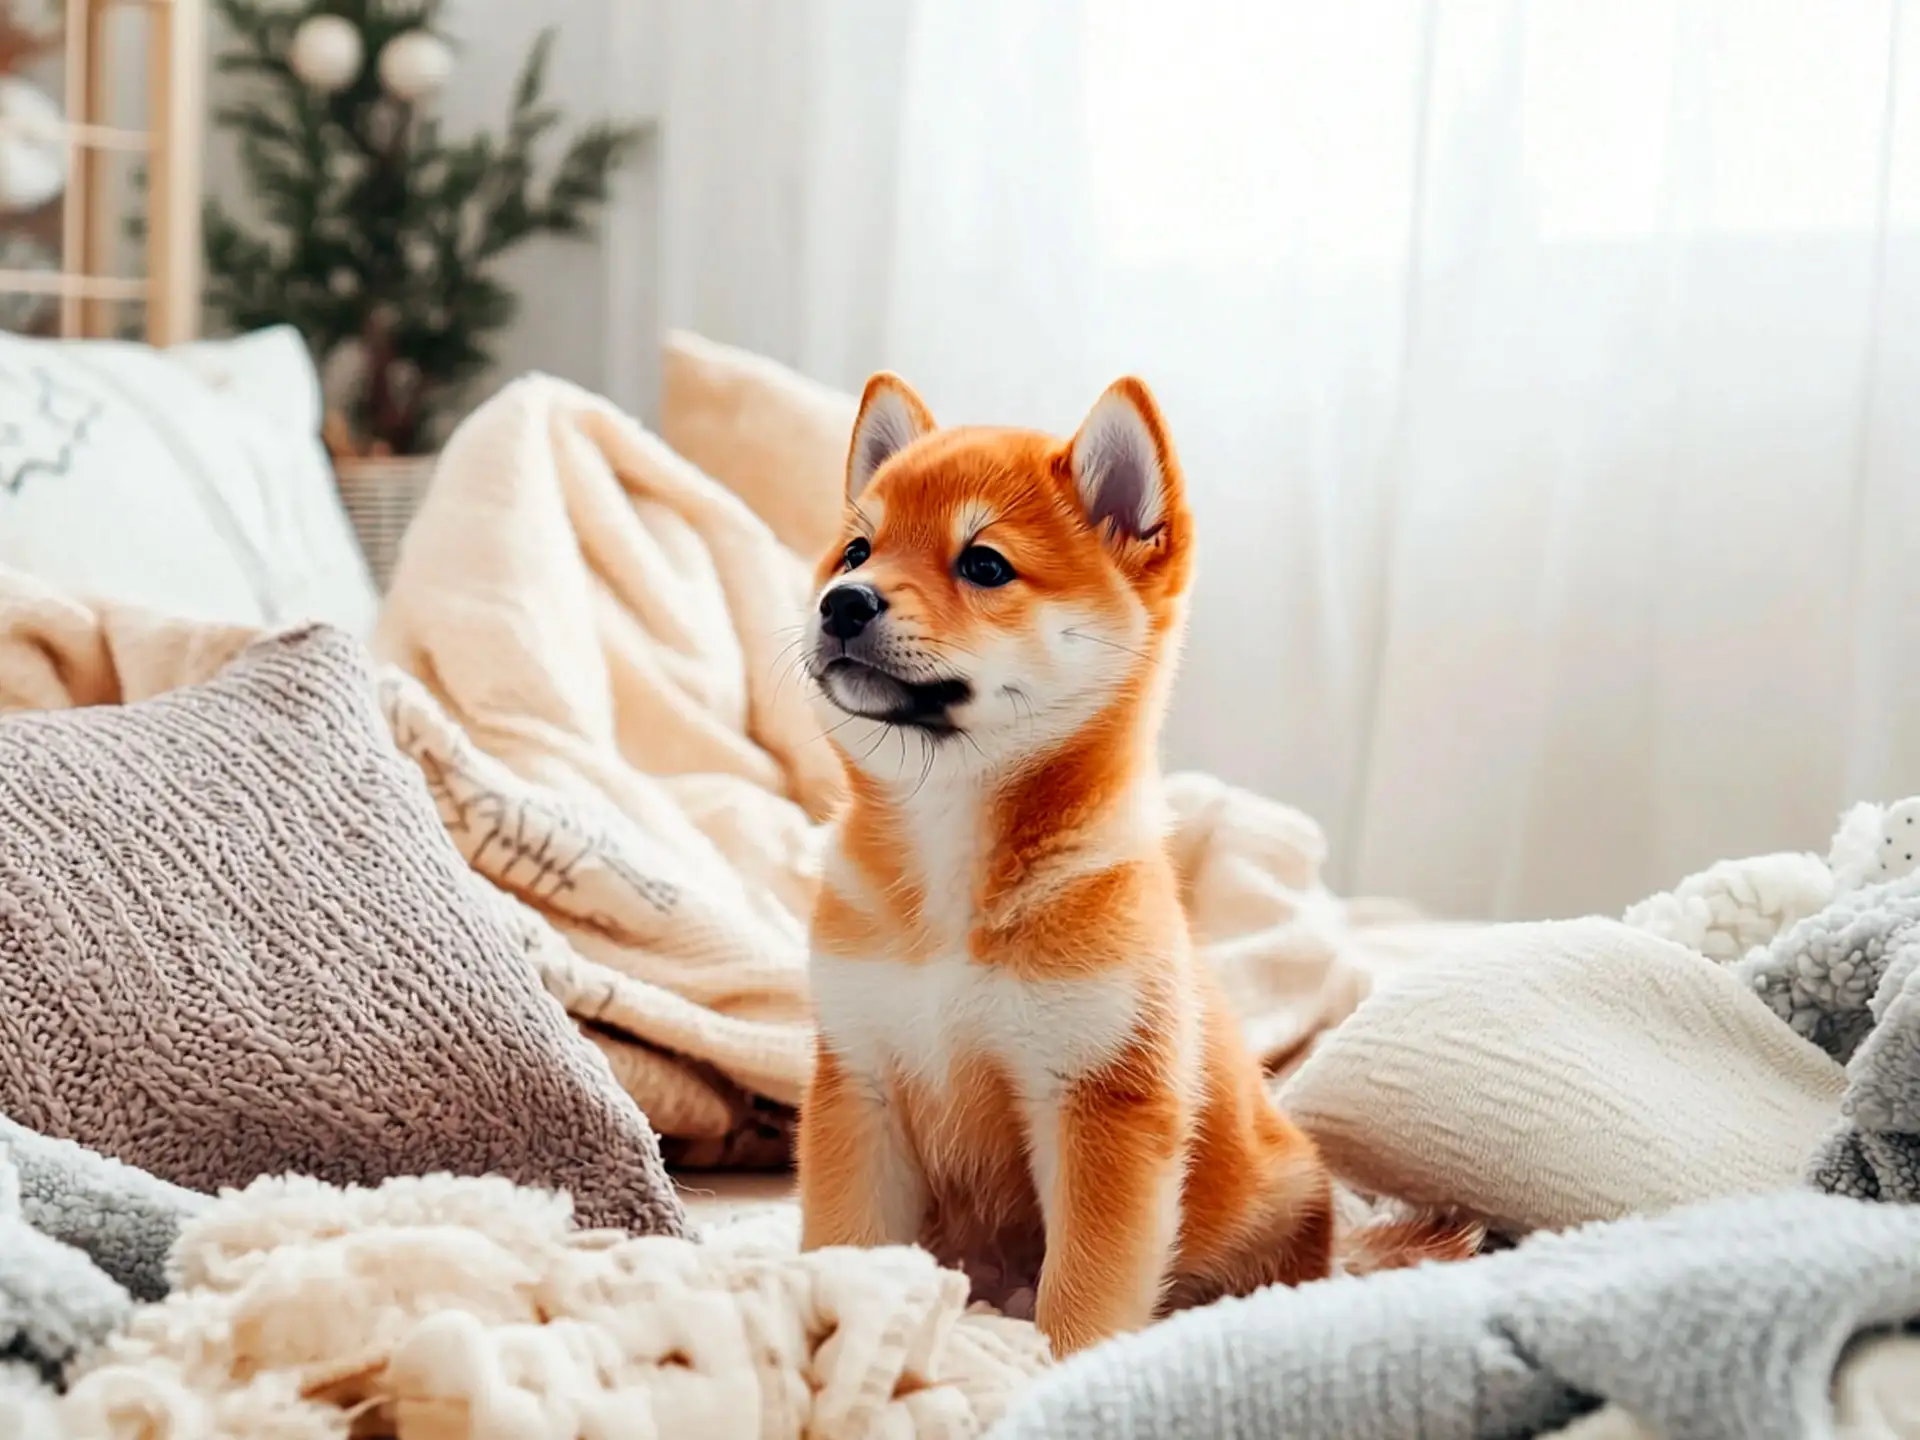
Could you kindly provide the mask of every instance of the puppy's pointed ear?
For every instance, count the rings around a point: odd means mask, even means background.
[[[1078,495],[1090,522],[1113,542],[1139,541],[1155,535],[1180,503],[1181,476],[1162,416],[1149,390],[1142,381],[1129,376],[1110,385],[1086,417],[1071,443],[1071,470]]]
[[[865,386],[852,437],[847,466],[847,499],[855,502],[883,463],[936,426],[933,417],[921,399],[907,383],[889,372],[873,374]]]

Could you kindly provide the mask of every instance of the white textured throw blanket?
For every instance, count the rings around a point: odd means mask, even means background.
[[[1494,927],[1462,938],[1367,1002],[1320,1046],[1282,1095],[1346,1181],[1422,1203],[1465,1205],[1513,1234],[1651,1212],[1723,1195],[1760,1193],[1808,1183],[1870,1198],[1920,1199],[1920,968],[1920,799],[1887,806],[1859,805],[1842,817],[1827,858],[1789,853],[1722,862],[1629,909],[1624,922],[1599,919]]]
[[[500,1181],[428,1177],[345,1191],[306,1180],[263,1180],[187,1222],[173,1257],[178,1287],[167,1300],[137,1309],[123,1331],[79,1360],[64,1397],[31,1386],[0,1388],[0,1436],[52,1440],[347,1440],[349,1434],[413,1440],[775,1440],[856,1440],[895,1435],[957,1440],[987,1428],[1045,1359],[1032,1326],[965,1311],[966,1280],[913,1249],[795,1255],[789,1238],[744,1228],[707,1244],[574,1230],[566,1201]]]
[[[1511,1234],[1659,1211],[1720,1196],[1765,1192],[1799,1185],[1810,1153],[1837,1118],[1846,1079],[1839,1065],[1784,1024],[1724,967],[1672,942],[1610,920],[1497,926],[1447,949],[1370,999],[1307,1062],[1281,1095],[1341,1177],[1361,1189],[1427,1204],[1463,1206]]]

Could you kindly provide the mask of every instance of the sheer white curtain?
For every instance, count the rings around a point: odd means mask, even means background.
[[[1085,0],[824,0],[804,5],[691,0],[670,8],[666,319],[767,350],[841,385],[882,364],[909,375],[943,417],[1071,427],[1107,380],[1134,370],[1162,397],[1193,487],[1205,553],[1169,756],[1299,803],[1329,829],[1339,883],[1468,915],[1529,916],[1614,908],[1716,857],[1778,847],[1819,848],[1845,802],[1920,791],[1920,29],[1895,0],[1430,0]]]

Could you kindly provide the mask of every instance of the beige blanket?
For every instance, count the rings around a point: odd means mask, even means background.
[[[1032,1325],[966,1309],[966,1279],[915,1248],[797,1253],[791,1236],[743,1225],[704,1243],[573,1230],[567,1201],[493,1179],[435,1176],[345,1191],[296,1177],[262,1179],[189,1221],[172,1253],[177,1288],[75,1364],[63,1397],[0,1365],[0,1435],[72,1440],[135,1436],[189,1440],[551,1440],[617,1436],[643,1440],[869,1440],[900,1435],[952,1440],[983,1434],[1047,1357]]]
[[[375,647],[389,661],[382,696],[398,745],[420,765],[450,832],[475,870],[514,906],[543,979],[605,1051],[682,1166],[777,1163],[807,1073],[806,926],[817,874],[819,822],[837,802],[841,775],[792,671],[809,569],[737,495],[602,400],[556,380],[531,376],[500,391],[454,435],[395,571]],[[1306,816],[1201,775],[1171,779],[1177,855],[1198,936],[1242,1009],[1258,1048],[1278,1070],[1359,1003],[1377,968],[1429,947],[1433,934],[1395,906],[1342,903],[1321,884],[1322,834]],[[206,676],[248,639],[246,632],[161,619],[57,596],[16,575],[0,575],[0,709],[130,701]],[[838,493],[838,440],[816,423],[811,450],[788,428],[787,507],[805,493],[817,515]],[[755,412],[735,390],[732,414],[750,429]]]

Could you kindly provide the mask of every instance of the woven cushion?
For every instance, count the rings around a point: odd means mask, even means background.
[[[318,626],[256,643],[209,682],[132,705],[0,717],[0,1111],[41,1132],[74,1140],[194,1190],[243,1185],[259,1175],[297,1171],[337,1183],[372,1183],[397,1174],[499,1172],[518,1182],[568,1190],[587,1223],[677,1233],[685,1223],[646,1120],[532,973],[494,896],[474,879],[439,823],[419,774],[393,747],[373,703],[369,660],[344,633]]]

